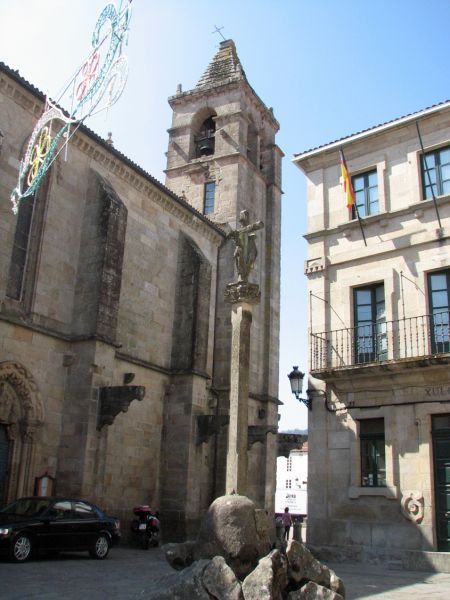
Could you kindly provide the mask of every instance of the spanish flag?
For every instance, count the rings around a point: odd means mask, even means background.
[[[347,206],[350,209],[355,203],[355,196],[350,176],[348,170],[344,155],[342,150],[340,150],[341,170],[342,176],[344,183],[344,190],[346,194]]]

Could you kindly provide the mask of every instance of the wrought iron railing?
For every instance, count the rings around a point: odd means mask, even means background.
[[[385,321],[366,324],[348,328],[317,333],[310,333],[310,367],[312,371],[341,368],[353,366],[393,361],[404,359],[430,356],[450,352],[449,311],[442,312],[391,321]]]

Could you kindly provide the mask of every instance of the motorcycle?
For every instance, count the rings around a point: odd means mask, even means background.
[[[147,505],[141,505],[134,508],[133,511],[137,518],[133,519],[131,523],[131,530],[138,535],[140,544],[143,549],[148,549],[150,546],[155,547],[159,545],[160,522],[159,520],[159,512],[153,512],[151,508]]]

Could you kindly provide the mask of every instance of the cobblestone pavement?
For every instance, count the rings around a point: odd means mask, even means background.
[[[328,564],[344,582],[347,592],[347,600],[450,600],[450,574],[399,570],[388,570],[368,565],[354,564],[333,564]]]
[[[157,598],[160,591],[168,588],[170,583],[177,575],[166,562],[161,549],[144,550],[124,547],[113,548],[105,561],[97,561],[90,559],[87,553],[62,555],[58,558],[37,559],[24,564],[13,564],[0,560],[0,599],[6,600],[129,600]],[[450,600],[450,574],[386,570],[376,567],[347,564],[329,564],[344,581],[347,591],[347,600],[445,600]]]
[[[0,599],[5,600],[131,600],[137,597],[145,598],[142,592],[154,593],[168,586],[168,581],[177,574],[167,563],[161,550],[152,548],[146,551],[141,549],[119,547],[111,549],[109,556],[103,561],[92,560],[87,553],[63,554],[56,558],[39,558],[23,564],[14,564],[1,560],[0,565]]]

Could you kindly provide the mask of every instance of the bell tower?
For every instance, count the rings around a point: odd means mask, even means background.
[[[274,140],[279,127],[271,108],[267,108],[248,82],[232,40],[221,41],[219,49],[193,90],[182,91],[181,86],[169,100],[173,113],[167,156],[166,186],[223,229],[238,227],[241,210],[247,210],[251,221],[263,221],[265,227],[257,233],[258,256],[250,280],[260,285],[261,299],[253,314],[251,335],[249,405],[249,496],[263,507],[271,508],[274,501],[277,440],[275,435],[278,419],[279,310],[280,280],[281,168],[282,153]],[[223,416],[228,413],[229,403],[231,325],[231,306],[224,301],[225,286],[235,279],[232,243],[225,243],[220,253],[216,293],[214,355],[211,389],[214,414]],[[218,497],[224,491],[224,470],[226,450],[226,435],[219,433],[216,440],[217,467],[213,493]]]

